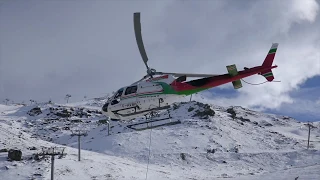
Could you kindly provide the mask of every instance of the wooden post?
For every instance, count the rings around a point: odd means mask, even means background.
[[[79,134],[78,139],[78,161],[80,161],[80,138],[81,136]]]
[[[54,159],[55,159],[53,154],[52,156],[51,154],[51,180],[54,180]]]
[[[108,127],[108,137],[110,134],[110,123],[111,122],[107,121]]]
[[[308,121],[308,140],[307,149],[309,149],[310,135],[310,130],[311,126]]]
[[[308,136],[307,149],[311,148],[310,147],[310,138],[311,128],[315,128],[314,127],[312,124],[311,125],[309,121],[308,124],[306,124],[308,127]]]

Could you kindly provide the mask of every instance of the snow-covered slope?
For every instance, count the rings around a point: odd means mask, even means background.
[[[55,179],[146,179],[147,165],[148,169],[147,178],[152,180],[163,179],[211,179],[222,178],[245,179],[295,179],[320,179],[320,122],[314,122],[311,134],[310,150],[306,150],[308,131],[306,124],[287,117],[261,113],[238,107],[223,107],[195,102],[181,103],[174,105],[170,111],[171,119],[166,121],[174,121],[181,120],[180,124],[159,127],[151,130],[135,131],[126,126],[135,122],[143,121],[143,119],[136,119],[130,122],[111,121],[109,137],[105,117],[100,113],[100,108],[104,101],[103,98],[84,102],[63,105],[51,104],[41,104],[28,106],[14,105],[10,106],[0,105],[0,149],[21,149],[23,154],[23,161],[7,161],[7,152],[0,153],[0,179],[50,179],[50,158],[40,161],[34,160],[33,154],[41,152],[41,146],[53,146],[66,147],[65,151],[67,155],[55,161]],[[77,154],[78,138],[70,135],[74,129],[87,129],[88,135],[81,138],[81,161],[77,162]],[[159,118],[168,117],[164,111]],[[150,144],[150,158],[148,167],[149,146]],[[30,150],[32,146],[37,150]]]

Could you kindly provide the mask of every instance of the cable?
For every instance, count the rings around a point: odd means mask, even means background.
[[[260,83],[255,84],[253,83],[246,82],[245,80],[241,79],[242,81],[248,84],[253,85],[259,85],[269,82],[269,81],[267,81]],[[272,82],[282,82],[280,81],[270,81]]]
[[[150,151],[151,145],[151,136],[152,128],[150,128],[150,132],[149,141],[149,151],[148,160],[147,167],[146,176],[146,180],[147,180],[148,169],[150,157],[150,155],[151,149]]]

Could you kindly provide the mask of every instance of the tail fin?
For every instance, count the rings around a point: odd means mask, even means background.
[[[278,43],[273,43],[264,61],[262,65],[262,67],[271,67],[274,60],[275,55],[278,47]],[[273,74],[271,69],[269,70],[268,70],[261,72],[261,75],[265,77],[268,81],[272,81],[274,78]]]

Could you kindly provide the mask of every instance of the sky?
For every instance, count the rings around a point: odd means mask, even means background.
[[[118,1],[112,0],[32,0],[28,1],[18,0],[0,0],[0,100],[7,98],[16,102],[35,100],[39,102],[51,100],[64,103],[66,94],[71,94],[70,102],[82,101],[85,95],[90,98],[103,96],[124,86],[129,85],[145,75],[146,71],[135,40],[133,26],[133,12],[141,12],[142,35],[149,59],[148,65],[159,71],[223,74],[227,72],[226,65],[236,64],[239,71],[245,67],[261,65],[272,43],[280,43],[274,62],[279,67],[273,70],[275,80],[280,81],[255,86],[243,83],[243,88],[234,91],[231,83],[203,92],[202,95],[221,106],[239,105],[266,112],[275,113],[291,116],[303,121],[311,121],[320,120],[320,14],[320,2],[316,0],[263,0],[259,1],[247,0],[204,0],[200,1],[182,0],[161,0],[155,1],[137,0],[133,1],[125,0]],[[265,82],[264,77],[256,75],[243,80],[252,83]]]

